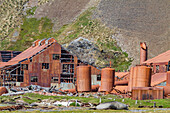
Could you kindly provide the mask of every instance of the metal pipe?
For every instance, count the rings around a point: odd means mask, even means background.
[[[10,71],[7,73],[10,73],[19,68],[21,66],[19,66]]]
[[[170,71],[170,68],[169,70],[170,66],[170,62],[169,60],[167,67],[167,71]]]
[[[145,42],[141,42],[140,45],[140,64],[141,64],[145,61],[147,60],[147,47]]]

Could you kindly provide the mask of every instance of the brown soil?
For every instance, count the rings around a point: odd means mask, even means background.
[[[47,17],[51,19],[52,19],[55,24],[54,29],[56,29],[62,26],[63,25],[67,24],[73,21],[81,12],[86,6],[89,2],[91,0],[54,0],[50,2],[40,6],[41,7],[38,7],[35,13],[35,17],[39,19],[39,18],[43,17]]]

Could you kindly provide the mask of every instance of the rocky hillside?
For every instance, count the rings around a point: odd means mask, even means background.
[[[0,50],[17,50],[22,51],[26,49],[30,46],[32,42],[38,39],[53,37],[61,44],[75,54],[77,53],[77,47],[79,51],[77,55],[84,61],[88,62],[96,66],[100,67],[104,67],[108,66],[110,61],[112,62],[112,67],[118,70],[127,70],[131,63],[134,65],[139,63],[139,45],[140,41],[146,41],[149,46],[149,56],[153,57],[166,50],[170,49],[169,40],[170,42],[169,27],[169,14],[170,14],[169,10],[170,2],[167,0],[149,0],[151,1],[139,0],[18,0],[14,1],[12,0],[4,1],[0,0],[0,9],[1,13],[0,20],[1,25],[0,28],[0,37],[1,41],[0,46]],[[86,48],[90,48],[89,50]]]

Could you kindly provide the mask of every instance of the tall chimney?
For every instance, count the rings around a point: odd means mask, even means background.
[[[145,61],[147,60],[147,49],[146,42],[140,42],[140,64],[141,64]]]

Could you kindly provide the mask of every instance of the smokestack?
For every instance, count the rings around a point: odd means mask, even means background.
[[[146,42],[140,42],[140,64],[141,64],[145,61],[147,60],[147,49]]]

